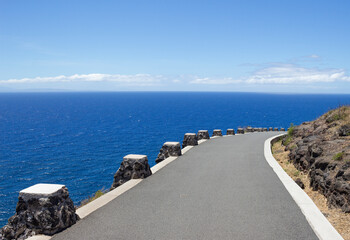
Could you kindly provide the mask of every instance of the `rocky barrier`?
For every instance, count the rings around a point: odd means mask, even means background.
[[[235,130],[233,129],[227,129],[226,135],[235,135]]]
[[[20,192],[16,209],[16,214],[9,219],[7,225],[0,229],[0,240],[23,240],[31,236],[41,234],[48,235],[52,235],[61,231],[73,225],[80,219],[76,213],[76,209],[72,201],[69,196],[68,190],[64,185],[50,184],[37,184]],[[123,160],[114,176],[114,180],[110,189],[111,191],[132,179],[143,179],[153,175],[149,164],[147,155],[130,154],[123,157]],[[155,161],[159,163],[170,157],[174,157],[181,156],[181,146],[180,142],[165,142],[162,147]],[[189,146],[197,146],[199,140],[206,140],[210,139],[208,130],[199,130],[197,134],[193,133],[185,133],[183,141],[182,148]],[[237,128],[237,134],[243,134],[246,132],[254,132],[254,128],[258,132],[264,131],[264,128],[257,128],[247,127],[247,128]],[[213,137],[222,136],[222,130],[216,128],[213,132]],[[227,129],[227,135],[235,135],[235,129]]]
[[[163,144],[162,148],[161,148],[156,160],[154,161],[157,163],[161,162],[162,161],[171,156],[181,156],[181,146],[179,142],[167,142]]]
[[[8,224],[3,227],[0,232],[0,239],[5,240],[18,239],[20,240],[25,239],[31,236],[39,234],[52,235],[65,229],[76,223],[79,219],[79,217],[75,212],[75,208],[73,202],[70,198],[67,188],[63,185],[49,184],[38,184],[23,190],[19,194],[19,196],[15,214],[8,220]]]
[[[328,112],[315,121],[310,122],[306,122],[297,127],[292,126],[288,131],[288,135],[284,137],[282,142],[286,150],[290,151],[289,156],[290,160],[298,170],[308,173],[310,181],[310,187],[314,190],[321,192],[327,198],[328,206],[340,208],[343,212],[350,213],[350,121],[350,107],[344,107],[339,109]]]
[[[197,139],[199,140],[206,139],[210,139],[209,133],[208,130],[199,130],[197,134]]]
[[[224,136],[222,134],[222,130],[220,129],[217,129],[213,130],[213,132],[212,136],[214,137],[217,136],[221,137],[219,136]]]
[[[146,155],[129,154],[124,157],[122,162],[118,170],[114,176],[114,180],[110,190],[112,190],[121,185],[127,181],[131,179],[142,179],[152,175],[149,164],[148,163],[148,159]]]
[[[238,128],[237,130],[237,134],[244,134],[244,129],[242,128]]]
[[[194,133],[186,133],[184,136],[182,147],[183,148],[187,147],[188,146],[194,146],[198,145],[198,138],[196,134]]]

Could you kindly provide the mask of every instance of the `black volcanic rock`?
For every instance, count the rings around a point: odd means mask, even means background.
[[[339,130],[338,131],[338,135],[341,136],[349,136],[350,134],[350,124],[348,124],[340,126]]]
[[[244,131],[248,133],[253,132],[253,128],[249,126],[247,127],[246,127]]]
[[[227,129],[227,131],[226,135],[235,135],[235,133],[234,129]]]
[[[297,178],[295,181],[298,186],[303,189],[305,188],[305,186],[303,182],[302,182],[300,178]]]
[[[161,148],[156,160],[154,161],[157,163],[158,163],[164,160],[170,156],[181,156],[181,146],[179,142],[167,142],[163,144],[162,148]]]
[[[197,134],[197,137],[198,141],[204,139],[210,139],[209,133],[208,130],[199,130]]]
[[[68,191],[66,187],[62,185],[54,185],[59,187],[51,194],[29,194],[21,191],[19,196],[15,215],[9,218],[8,223],[0,231],[0,240],[7,240],[13,239],[18,240],[22,240],[34,235],[43,234],[48,235],[52,235],[61,231],[73,225],[79,220],[79,216],[75,212],[75,208],[72,200],[70,199]],[[44,185],[49,185],[54,186],[51,184],[37,184],[30,188],[40,187]]]
[[[345,212],[350,212],[350,138],[348,137],[350,133],[350,107],[342,107],[328,112],[314,121],[302,123],[301,125],[292,127],[289,130],[288,135],[285,136],[282,142],[286,144],[286,150],[290,151],[289,156],[290,160],[298,170],[308,173],[310,181],[310,186],[313,190],[318,191],[324,195],[327,199],[329,206],[339,208]]]
[[[146,178],[152,174],[150,167],[148,163],[148,159],[146,155],[137,155],[131,154],[124,157],[122,162],[118,170],[114,176],[114,180],[111,189],[112,190],[128,181],[132,179],[141,179]]]
[[[194,133],[186,133],[184,136],[183,145],[182,143],[182,148],[185,148],[187,146],[194,146],[198,145],[198,139],[196,134]]]
[[[212,133],[213,138],[215,136],[222,136],[222,130],[218,129],[214,129],[216,130],[213,130],[213,135]]]
[[[237,134],[244,134],[244,129],[242,128],[238,128],[237,130]]]

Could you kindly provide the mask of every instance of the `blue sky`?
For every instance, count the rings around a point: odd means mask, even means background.
[[[350,30],[350,1],[345,0],[327,1],[296,0],[292,1],[271,0],[241,1],[181,1],[152,1],[117,0],[93,1],[49,1],[1,0],[0,5],[0,91],[213,91],[278,92],[315,93],[350,93]]]

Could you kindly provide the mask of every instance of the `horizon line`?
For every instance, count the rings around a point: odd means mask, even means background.
[[[332,92],[328,93],[302,92],[304,93],[296,92],[272,92],[240,91],[203,91],[187,90],[189,91],[184,90],[180,91],[166,90],[130,90],[110,91],[104,90],[99,91],[93,90],[95,91],[85,90],[64,90],[57,89],[53,90],[17,90],[1,91],[0,89],[0,94],[4,94],[35,93],[90,93],[231,93],[254,94],[266,94],[289,95],[350,95],[350,93],[336,93]]]

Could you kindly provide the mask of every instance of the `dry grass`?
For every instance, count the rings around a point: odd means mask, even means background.
[[[77,208],[79,208],[95,200],[105,194],[107,191],[103,189],[99,190],[94,194],[95,195],[89,197],[88,199],[82,200],[80,206]]]
[[[304,190],[333,226],[342,236],[346,240],[350,240],[350,214],[342,212],[340,209],[333,208],[329,208],[327,204],[327,200],[320,192],[314,191],[310,188],[310,182],[307,173],[300,172],[295,168],[293,164],[289,162],[289,156],[288,158],[289,151],[284,151],[285,147],[281,144],[281,140],[272,146],[273,155],[278,162],[281,166],[293,180],[300,178],[305,186]]]

